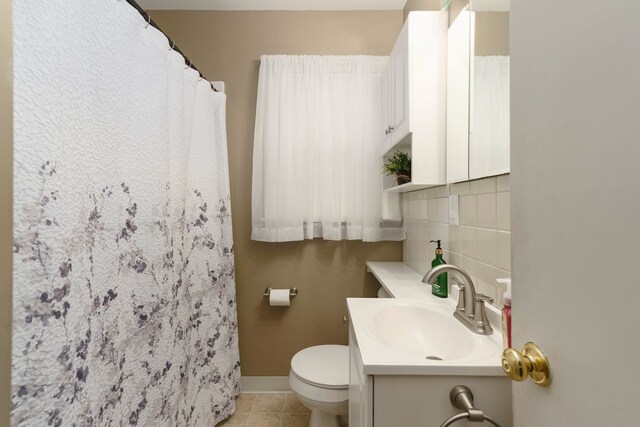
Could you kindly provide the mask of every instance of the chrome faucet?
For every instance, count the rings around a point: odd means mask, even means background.
[[[482,294],[477,294],[472,280],[466,271],[454,265],[448,264],[443,264],[430,269],[421,281],[432,286],[436,281],[439,275],[446,272],[454,272],[458,273],[464,278],[464,282],[460,282],[455,278],[451,280],[459,287],[459,295],[457,307],[454,313],[454,317],[464,324],[468,329],[477,334],[490,335],[493,331],[486,314],[485,302],[493,303],[493,298]]]

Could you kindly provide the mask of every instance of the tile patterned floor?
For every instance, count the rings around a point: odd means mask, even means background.
[[[241,393],[236,402],[236,411],[231,417],[219,424],[220,427],[308,427],[310,416],[310,410],[300,403],[292,393]]]

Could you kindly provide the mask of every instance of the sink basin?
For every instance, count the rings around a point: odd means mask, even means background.
[[[347,301],[352,326],[354,343],[359,347],[365,374],[396,374],[479,375],[504,375],[501,365],[502,339],[501,334],[495,332],[491,335],[479,335],[470,331],[454,317],[455,303],[451,298],[443,299],[433,297],[425,299],[384,299],[350,298]]]
[[[444,361],[460,360],[468,356],[474,348],[472,336],[453,316],[450,308],[445,306],[406,304],[390,306],[381,309],[374,315],[371,334],[394,350],[410,353],[418,357],[422,357],[427,360]]]

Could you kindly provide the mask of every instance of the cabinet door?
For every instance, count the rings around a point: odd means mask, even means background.
[[[472,55],[470,61],[471,91],[469,137],[469,178],[474,179],[510,172],[510,59],[508,50],[509,30],[509,21],[508,12],[482,12],[482,14],[474,13],[470,14],[472,42]]]
[[[406,136],[410,130],[410,125],[409,121],[410,117],[409,110],[410,99],[409,90],[409,45],[408,32],[409,26],[405,24],[398,38],[391,54],[390,61],[392,65],[392,101],[393,106],[392,111],[392,140],[394,144]]]
[[[470,23],[469,18],[470,12],[463,9],[448,30],[447,57],[447,115],[446,119],[447,127],[447,183],[469,180],[469,101],[470,81],[469,76],[470,68]]]
[[[354,427],[373,427],[373,417],[372,410],[373,406],[372,387],[368,382],[368,377],[364,375],[362,362],[360,356],[359,349],[355,340],[353,331],[350,326],[349,341],[350,367],[349,382],[349,426]]]
[[[380,133],[382,142],[382,154],[386,153],[391,148],[391,134],[390,129],[392,118],[391,85],[391,60],[389,60],[386,65],[381,78],[381,100],[382,104],[381,109]]]

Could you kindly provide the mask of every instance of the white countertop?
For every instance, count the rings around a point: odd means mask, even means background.
[[[480,335],[469,332],[468,340],[472,342],[474,352],[460,361],[443,361],[429,360],[424,357],[393,349],[372,334],[372,320],[379,311],[391,306],[424,307],[432,307],[440,311],[451,312],[452,319],[457,301],[450,297],[445,299],[436,297],[431,294],[431,287],[422,283],[422,275],[401,262],[367,262],[367,268],[378,280],[384,288],[393,298],[374,299],[370,298],[348,298],[347,302],[351,323],[362,360],[364,375],[457,375],[480,376],[504,376],[501,365],[502,341],[500,326],[500,312],[493,307],[487,307],[487,313],[494,328],[493,334],[489,336]],[[448,327],[462,328],[466,331],[465,326],[456,321],[453,326],[450,322]]]

